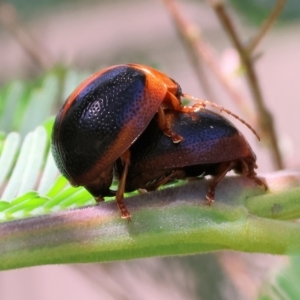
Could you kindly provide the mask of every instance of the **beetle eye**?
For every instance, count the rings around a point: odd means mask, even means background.
[[[178,98],[182,96],[183,95],[181,87],[174,79],[170,78],[171,81],[175,84],[176,84],[177,88],[177,90],[175,94],[176,97]]]
[[[182,96],[183,95],[181,87],[178,83],[177,86],[177,90],[175,95],[177,96],[175,97],[179,97],[178,98]]]

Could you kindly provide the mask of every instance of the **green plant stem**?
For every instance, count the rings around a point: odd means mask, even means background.
[[[300,188],[295,188],[288,191],[282,193],[274,194],[268,194],[250,198],[246,200],[246,205],[250,213],[263,217],[284,220],[289,220],[299,218],[300,214]]]
[[[0,224],[0,270],[48,264],[102,262],[154,256],[173,255],[182,255],[227,249],[240,251],[282,254],[300,251],[300,224],[292,222],[260,217],[249,213],[248,205],[254,213],[256,208],[260,207],[262,202],[258,198],[269,196],[269,203],[273,199],[273,205],[279,201],[276,195],[272,195],[272,181],[270,185],[271,193],[265,194],[262,188],[256,186],[246,179],[238,178],[227,178],[220,184],[216,196],[218,200],[211,206],[205,205],[204,195],[207,188],[207,181],[196,181],[180,187],[160,191],[125,199],[126,205],[132,215],[132,222],[128,223],[120,218],[116,205],[113,201],[94,206],[60,212],[48,215],[4,223]],[[294,197],[292,201],[295,210],[295,199],[296,195],[300,196],[300,189],[294,189]],[[285,202],[281,201],[287,208],[290,204],[288,197]],[[296,204],[300,208],[300,200]]]

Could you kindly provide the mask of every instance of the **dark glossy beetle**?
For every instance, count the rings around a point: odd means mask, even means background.
[[[219,114],[206,109],[202,109],[195,113],[196,117],[192,118],[186,114],[170,110],[166,114],[166,119],[171,128],[179,134],[183,136],[184,140],[180,144],[175,144],[163,134],[159,128],[155,119],[153,119],[145,131],[134,144],[130,147],[131,157],[131,163],[129,167],[125,187],[125,191],[129,192],[141,188],[150,191],[155,190],[160,186],[174,179],[182,179],[199,176],[213,175],[213,179],[209,185],[209,189],[207,195],[208,205],[214,200],[215,190],[216,186],[230,170],[254,180],[258,184],[266,187],[265,183],[256,177],[256,157],[248,143],[244,137],[236,128],[233,124]],[[122,162],[118,160],[115,166],[116,170],[116,174],[121,174],[123,170]]]
[[[183,138],[172,130],[165,119],[164,110],[169,108],[191,114],[205,104],[200,102],[192,107],[181,106],[182,91],[178,83],[161,72],[146,66],[135,64],[127,64],[109,67],[93,75],[82,83],[69,97],[57,115],[53,129],[51,149],[57,165],[61,173],[75,186],[84,186],[100,202],[104,197],[116,194],[109,189],[113,178],[113,164],[119,157],[124,165],[123,173],[120,177],[120,184],[116,196],[117,203],[123,218],[129,218],[130,216],[122,201],[127,170],[130,163],[130,153],[128,149],[146,128],[156,113],[158,126],[163,133],[171,138],[171,143],[179,143]]]

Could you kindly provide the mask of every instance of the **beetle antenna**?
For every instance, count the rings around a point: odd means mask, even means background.
[[[215,108],[220,109],[220,113],[221,112],[223,111],[232,116],[238,120],[251,130],[252,132],[257,138],[260,142],[260,138],[256,131],[253,128],[253,127],[240,117],[229,110],[215,103],[205,100],[201,100],[193,96],[186,94],[181,95],[186,98],[191,98],[189,99],[196,100],[202,106],[210,105],[211,106]]]

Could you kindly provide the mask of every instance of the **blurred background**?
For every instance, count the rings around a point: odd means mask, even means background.
[[[259,114],[239,63],[238,56],[216,14],[207,1],[185,1],[175,2],[177,10],[188,24],[189,33],[207,46],[213,56],[218,69],[225,78],[231,89],[242,95],[242,105],[237,105],[228,91],[204,61],[200,64],[204,81],[200,82],[187,45],[180,39],[171,15],[173,1],[128,0],[122,1],[26,0],[16,0],[7,2],[0,1],[0,84],[5,95],[14,82],[26,81],[39,88],[39,81],[48,71],[63,74],[77,73],[78,84],[84,77],[106,66],[130,62],[148,64],[160,69],[178,82],[186,93],[218,103],[246,119],[267,141],[268,137],[261,129],[257,120]],[[255,299],[266,281],[286,262],[286,258],[268,255],[225,252],[185,257],[143,259],[134,261],[110,263],[99,265],[86,265],[46,266],[0,272],[0,299],[105,299]],[[275,25],[267,34],[255,50],[255,68],[265,105],[273,116],[275,129],[284,167],[297,170],[300,162],[297,150],[300,146],[297,121],[300,107],[300,55],[300,8],[298,0],[290,0]],[[233,0],[225,3],[242,43],[249,43],[278,1],[243,1]],[[257,141],[251,132],[241,124],[230,118],[246,136],[258,158],[259,173],[271,172],[279,168],[272,157],[272,144]],[[44,103],[36,108],[35,114],[41,116],[24,131],[31,130],[46,118],[56,113],[68,93],[64,91],[51,106]],[[16,129],[7,122],[0,122],[0,129],[8,132]],[[0,102],[0,114],[4,105]]]

